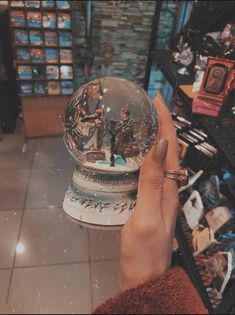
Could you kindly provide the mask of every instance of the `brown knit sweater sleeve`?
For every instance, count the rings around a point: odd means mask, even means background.
[[[204,306],[198,294],[187,275],[181,268],[175,267],[160,276],[134,288],[129,289],[120,293],[112,298],[111,298],[97,308],[94,312],[94,314],[208,314],[208,312]]]

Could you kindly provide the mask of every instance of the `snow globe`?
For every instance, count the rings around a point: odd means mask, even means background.
[[[103,77],[89,82],[80,87],[73,95],[65,111],[64,124],[64,141],[68,150],[75,160],[77,164],[63,202],[64,211],[72,218],[86,224],[100,226],[121,226],[125,223],[135,206],[139,170],[145,156],[152,146],[157,137],[158,125],[157,113],[152,102],[144,90],[131,81],[117,77]]]

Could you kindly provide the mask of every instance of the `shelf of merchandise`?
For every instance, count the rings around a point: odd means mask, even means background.
[[[72,12],[71,8],[57,8],[56,6],[52,8],[42,7],[42,3],[40,3],[40,8],[26,7],[26,3],[21,7],[16,7],[9,4],[8,8],[10,22],[12,11],[23,12],[24,16],[24,25],[20,26],[14,25],[11,22],[11,33],[12,43],[15,53],[15,66],[25,65],[36,66],[41,66],[45,69],[42,78],[23,79],[18,77],[17,82],[31,82],[34,90],[34,83],[42,81],[45,84],[50,81],[59,83],[68,81],[73,82],[74,78],[74,69],[73,62],[63,62],[60,58],[60,49],[70,49],[73,55],[74,46],[72,41],[71,45],[60,45],[59,38],[60,31],[72,34],[72,27],[59,27],[58,22],[58,14],[70,14],[70,18]],[[30,137],[60,135],[63,133],[63,119],[64,111],[71,97],[72,93],[62,93],[61,86],[60,87],[60,94],[49,94],[31,93],[22,93],[19,91],[18,95],[20,96],[25,126],[25,136]],[[57,62],[51,62],[46,60],[45,55],[42,62],[32,62],[30,56],[30,60],[24,61],[17,59],[17,48],[22,49],[43,49],[45,54],[45,49],[57,49],[57,53],[58,57]],[[73,76],[71,79],[58,77],[58,79],[47,79],[46,67],[47,65],[58,66],[58,68],[63,65],[72,67]],[[27,14],[32,12],[41,13],[40,22],[41,20],[41,27],[33,27],[28,24]],[[43,13],[55,13],[56,19],[56,27],[43,27]],[[26,45],[15,42],[14,32],[20,30],[28,32],[28,41]],[[41,45],[33,45],[29,37],[30,31],[40,31],[42,40]],[[53,32],[57,34],[54,45],[47,45],[45,35],[48,31]],[[45,89],[45,93],[47,93],[47,89]]]
[[[152,54],[153,63],[157,66],[174,89],[174,93],[180,97],[184,105],[183,109],[187,116],[188,117],[199,123],[206,132],[214,144],[220,151],[221,155],[225,158],[224,161],[233,172],[235,169],[235,119],[230,112],[220,113],[219,117],[209,117],[201,115],[196,115],[191,113],[192,105],[192,99],[187,96],[180,87],[180,85],[191,85],[194,81],[194,73],[190,72],[188,76],[182,75],[176,71],[181,67],[173,62],[170,51],[168,50],[154,50]],[[204,263],[208,256],[222,249],[227,244],[220,244],[220,246],[212,248],[215,251],[208,251],[199,255],[195,258],[193,255],[192,242],[192,234],[183,213],[181,212],[178,217],[176,232],[176,236],[179,243],[179,249],[185,270],[186,270],[203,301],[205,306],[211,314],[225,314],[230,312],[235,306],[235,281],[230,281],[225,291],[222,300],[214,290],[208,289],[210,281],[210,279],[207,273],[203,267]],[[226,119],[226,125],[222,122]]]
[[[188,84],[189,85],[194,82],[194,73],[191,72],[188,76],[183,75],[176,73],[180,66],[173,62],[171,56],[170,52],[167,50],[155,50],[153,53],[153,59],[155,63],[162,72],[167,80],[171,85],[174,88],[175,94],[179,95],[185,105],[184,109],[188,116],[199,123],[205,130],[208,134],[215,145],[221,152],[232,171],[235,171],[235,115],[233,115],[228,111],[221,112],[221,114],[217,117],[210,117],[202,115],[192,114],[191,110],[192,108],[192,99],[187,96],[179,86]]]

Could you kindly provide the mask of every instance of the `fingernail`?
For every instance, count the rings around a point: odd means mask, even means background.
[[[164,139],[161,139],[155,146],[153,153],[153,158],[157,163],[161,164],[165,161],[167,153],[168,145],[168,140]]]

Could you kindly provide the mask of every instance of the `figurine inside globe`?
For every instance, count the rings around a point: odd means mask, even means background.
[[[117,204],[133,204],[138,182],[138,172],[144,158],[156,139],[158,128],[157,114],[153,104],[144,90],[131,81],[116,77],[104,77],[89,82],[80,87],[73,95],[65,111],[64,132],[64,140],[67,148],[77,162],[77,166],[73,176],[72,182],[67,193],[67,199],[78,201],[77,209],[74,203],[69,204],[64,201],[64,208],[67,213],[80,220],[95,224],[123,224],[133,206],[121,211],[123,219],[118,218]],[[92,206],[85,210],[84,206],[86,199]],[[102,206],[96,208],[97,203]]]
[[[64,138],[67,147],[79,165],[97,170],[103,170],[113,172],[129,172],[134,171],[140,167],[142,159],[151,146],[155,138],[157,127],[157,118],[155,110],[151,102],[146,93],[132,82],[124,79],[113,77],[107,77],[95,80],[84,85],[76,91],[71,100],[66,111],[65,120],[65,131]]]

